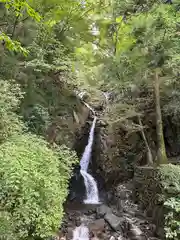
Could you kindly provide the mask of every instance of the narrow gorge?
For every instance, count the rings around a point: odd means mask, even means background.
[[[131,178],[117,182],[115,181],[110,186],[106,185],[106,180],[98,177],[98,164],[94,161],[98,159],[95,157],[96,151],[94,151],[97,134],[96,128],[102,125],[97,124],[100,120],[95,116],[95,112],[89,104],[85,104],[90,111],[90,115],[91,123],[88,128],[87,143],[82,154],[79,165],[80,165],[74,173],[76,175],[81,175],[83,179],[79,177],[73,178],[73,185],[70,184],[70,196],[73,191],[73,198],[68,197],[65,207],[66,214],[60,232],[59,239],[74,240],[112,240],[116,239],[121,240],[127,240],[131,239],[136,240],[161,240],[162,233],[159,233],[159,226],[154,223],[152,218],[148,217],[144,211],[141,205],[137,203],[137,198],[135,197],[136,191],[136,182],[138,178]],[[84,182],[84,192],[83,188],[79,188],[81,197],[80,198],[76,191],[76,186],[83,186]],[[78,144],[84,144],[84,140],[80,141],[77,138]],[[101,191],[100,198],[98,187],[101,185]],[[96,146],[100,150],[100,146]],[[103,182],[103,188],[101,183],[99,182]]]

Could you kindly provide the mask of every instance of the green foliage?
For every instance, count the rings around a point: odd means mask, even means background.
[[[11,51],[20,52],[24,55],[27,56],[28,52],[26,49],[21,46],[20,42],[16,41],[14,41],[8,36],[4,33],[1,33],[0,37],[0,41],[4,41],[7,49]]]
[[[91,94],[94,105],[102,101],[102,105],[107,104],[105,117],[113,126],[112,131],[118,132],[117,139],[122,147],[123,156],[130,153],[135,156],[136,152],[131,149],[128,138],[131,134],[142,129],[137,123],[138,116],[144,117],[154,112],[154,104],[152,88],[152,76],[156,68],[160,69],[161,94],[162,98],[163,112],[177,120],[179,115],[177,101],[179,93],[179,57],[180,53],[179,26],[180,16],[176,5],[162,4],[163,1],[148,0],[100,1],[87,0],[83,2],[71,0],[31,0],[27,1],[13,0],[2,0],[0,8],[1,23],[0,28],[0,40],[3,44],[0,48],[0,76],[7,81],[0,81],[0,122],[0,146],[3,153],[3,166],[7,168],[7,173],[16,178],[9,183],[8,177],[4,180],[4,188],[8,196],[3,195],[6,202],[1,217],[3,225],[1,231],[7,240],[31,237],[40,236],[45,238],[51,235],[52,231],[57,228],[62,216],[62,204],[67,193],[67,182],[70,176],[70,171],[74,156],[64,147],[59,149],[56,145],[49,149],[46,142],[38,138],[42,136],[53,144],[65,142],[67,146],[72,143],[75,129],[73,112],[81,111],[81,104],[74,94],[74,90],[88,90]],[[169,166],[164,183],[164,189],[170,191],[169,194],[176,192],[177,184],[171,186],[174,177],[177,178],[176,174],[171,172]],[[113,101],[105,99],[101,90],[115,93]],[[120,151],[114,148],[111,152],[118,165]],[[28,131],[39,136],[21,135],[25,124]],[[124,146],[120,141],[120,128],[126,133],[123,138]],[[41,178],[45,185],[39,184]],[[173,94],[174,86],[177,91]],[[15,82],[8,80],[15,78]],[[19,52],[25,54],[25,58]],[[61,210],[57,209],[59,204]],[[6,153],[4,149],[9,149]],[[23,181],[24,177],[28,181]],[[51,181],[53,185],[50,189]],[[168,180],[169,176],[173,176]]]
[[[166,209],[165,216],[165,229],[166,237],[167,239],[171,239],[178,240],[180,236],[180,185],[180,166],[177,165],[177,166],[169,164],[170,165],[165,165],[160,168],[159,167],[160,172],[161,186],[162,184],[163,193],[163,197],[164,205]]]
[[[1,0],[2,3],[5,3],[5,7],[9,10],[13,9],[13,12],[14,10],[16,16],[22,16],[24,11],[26,11],[28,15],[37,21],[40,21],[41,18],[39,14],[30,6],[26,0]]]
[[[178,198],[178,196],[176,197],[172,197],[165,201],[164,205],[168,210],[168,212],[165,217],[165,226],[166,238],[169,239],[178,240],[180,237],[180,202],[180,195]]]
[[[180,15],[175,12],[174,8],[163,4],[158,6],[154,5],[148,12],[135,14],[130,17],[127,21],[122,23],[119,28],[116,44],[116,55],[113,62],[109,65],[113,74],[112,76],[108,74],[108,82],[110,77],[113,82],[118,86],[127,85],[128,82],[134,83],[139,85],[143,83],[152,84],[152,71],[156,68],[161,68],[166,74],[171,72],[175,73],[175,70],[178,65],[178,58],[180,49],[179,46],[179,39],[177,35],[178,27],[176,23],[179,21]],[[176,64],[174,59],[176,57]]]
[[[21,93],[19,85],[18,85],[13,81],[6,81],[0,80],[0,142],[4,141],[5,140],[10,136],[21,131],[22,131],[23,125],[22,121],[20,119],[15,112],[18,108],[18,106],[22,97],[22,93]]]
[[[1,0],[1,3],[4,3],[6,10],[7,8],[7,13],[9,13],[15,16],[16,18],[14,25],[15,28],[18,20],[26,15],[26,16],[30,16],[34,20],[39,22],[41,19],[40,15],[30,6],[26,0],[12,0],[14,1],[8,0]],[[11,37],[3,31],[0,32],[0,41],[5,43],[6,48],[10,51],[19,52],[26,56],[28,55],[28,50],[27,50],[23,47],[19,41],[16,41],[12,39],[14,34],[14,28],[12,35],[11,33]]]
[[[1,209],[0,214],[0,223],[1,221],[0,230],[0,235],[1,239],[10,240],[18,240],[18,237],[14,228],[12,221],[11,216],[8,212],[3,212]]]
[[[158,169],[160,170],[160,175],[162,186],[167,195],[169,192],[172,196],[172,194],[176,195],[176,193],[180,192],[180,166],[176,165],[169,164],[167,165],[162,166]]]
[[[12,223],[15,230],[15,236],[17,235],[19,239],[30,239],[38,237],[45,239],[55,233],[59,226],[63,215],[63,209],[62,205],[67,195],[68,180],[70,176],[72,163],[76,162],[76,157],[74,153],[70,152],[67,148],[63,147],[59,148],[56,146],[53,150],[48,147],[46,142],[40,138],[33,135],[26,134],[28,135],[17,135],[13,137],[8,141],[2,144],[0,147],[1,173],[1,210],[4,226],[10,217]]]

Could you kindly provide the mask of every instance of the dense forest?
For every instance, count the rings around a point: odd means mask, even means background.
[[[180,0],[52,0],[0,0],[0,158],[1,162],[0,175],[0,238],[7,240],[33,240],[50,239],[56,235],[63,221],[64,211],[64,205],[69,192],[69,181],[82,153],[78,148],[85,148],[84,140],[80,141],[84,130],[92,119],[92,114],[87,107],[86,103],[93,108],[98,118],[93,155],[98,169],[108,189],[113,189],[121,181],[132,179],[137,173],[136,168],[147,169],[156,176],[145,183],[142,176],[142,181],[145,187],[145,192],[139,192],[138,203],[144,202],[143,208],[147,206],[148,190],[151,186],[151,180],[157,184],[157,196],[161,198],[160,202],[164,210],[163,217],[164,239],[180,239],[180,102]],[[83,98],[78,97],[82,92]]]

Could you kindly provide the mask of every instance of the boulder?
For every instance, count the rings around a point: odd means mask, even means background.
[[[68,240],[69,239],[72,239],[73,235],[73,228],[72,227],[68,227],[66,236]]]
[[[91,233],[92,231],[95,236],[99,234],[100,233],[102,233],[105,229],[105,220],[103,219],[98,219],[94,221],[90,223],[89,223],[88,227]]]
[[[134,224],[130,223],[129,232],[128,234],[129,236],[130,237],[135,240],[135,239],[139,240],[143,240],[144,238],[143,233],[139,227]]]
[[[98,215],[98,216],[103,217],[108,213],[111,213],[112,212],[111,207],[110,209],[107,205],[103,204],[104,205],[99,206],[96,211]]]
[[[112,213],[110,212],[108,213],[106,213],[105,218],[105,219],[109,224],[115,231],[121,230],[122,224],[123,226],[124,218],[120,217],[118,217]]]

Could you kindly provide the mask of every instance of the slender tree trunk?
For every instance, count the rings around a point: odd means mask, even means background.
[[[138,116],[138,121],[141,128],[141,134],[144,141],[147,153],[147,165],[152,166],[153,164],[153,158],[152,153],[147,140],[143,127],[143,126],[140,116]]]
[[[164,141],[163,126],[161,110],[160,103],[160,93],[159,78],[157,70],[154,75],[154,90],[155,100],[156,118],[156,127],[157,143],[158,147],[157,158],[157,163],[160,164],[167,164],[168,162],[167,156],[166,153],[165,145]]]

